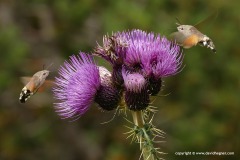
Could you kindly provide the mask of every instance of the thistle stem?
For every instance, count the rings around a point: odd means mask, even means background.
[[[132,111],[131,114],[132,112],[133,120],[135,125],[141,128],[143,128],[144,124],[145,124],[142,112],[140,111]]]
[[[151,153],[153,146],[151,139],[150,139],[148,134],[144,126],[145,122],[144,121],[144,116],[142,111],[131,111],[134,123],[139,129],[141,131],[140,134],[136,134],[139,142],[140,144],[140,148],[142,151],[143,159],[146,160],[155,160],[155,156]]]

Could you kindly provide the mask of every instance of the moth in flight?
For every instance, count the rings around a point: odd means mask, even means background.
[[[197,45],[198,44],[202,46],[204,46],[211,49],[214,53],[216,53],[216,49],[214,44],[212,40],[206,35],[199,31],[195,26],[189,25],[184,25],[180,24],[180,23],[178,19],[177,20],[179,23],[175,23],[178,25],[177,28],[178,31],[172,33],[170,36],[171,39],[176,41],[178,44],[184,48],[190,48]]]
[[[47,86],[51,86],[53,85],[53,81],[47,80],[46,79],[48,76],[50,71],[48,70],[42,70],[37,72],[31,77],[21,77],[21,80],[26,84],[22,90],[20,94],[19,101],[22,103],[24,103],[33,95],[39,90],[41,90],[45,87]]]

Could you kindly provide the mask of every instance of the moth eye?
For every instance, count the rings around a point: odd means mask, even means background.
[[[179,30],[183,30],[183,27],[178,27]]]

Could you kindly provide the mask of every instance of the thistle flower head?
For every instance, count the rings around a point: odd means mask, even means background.
[[[178,45],[172,42],[167,40],[165,37],[161,37],[159,34],[155,35],[154,33],[149,33],[139,30],[133,30],[128,32],[118,32],[116,37],[127,43],[126,55],[123,60],[125,68],[131,71],[141,73],[148,81],[148,93],[151,95],[156,95],[160,91],[163,77],[171,76],[177,74],[181,68],[183,56]]]
[[[127,73],[124,68],[123,71],[123,75],[125,90],[125,101],[127,105],[127,107],[131,110],[142,110],[146,108],[149,104],[150,101],[148,92],[147,88],[147,84],[145,79],[141,74],[137,73]]]
[[[101,108],[105,110],[111,110],[117,107],[120,100],[120,94],[118,89],[113,85],[111,73],[104,67],[98,67],[94,62],[92,56],[88,55],[84,53],[80,53],[79,56],[72,56],[69,62],[65,62],[63,66],[60,68],[59,72],[60,76],[56,80],[56,87],[53,89],[55,97],[59,102],[55,103],[55,107],[58,114],[64,118],[71,118],[76,116],[80,116],[86,112],[89,108],[92,103],[94,102],[98,103]]]
[[[149,33],[139,30],[133,30],[128,32],[120,32],[116,34],[118,38],[127,43],[126,55],[124,58],[124,64],[133,70],[141,72],[148,77],[152,76],[157,79],[168,76],[175,75],[179,70],[181,66],[182,62],[182,55],[180,52],[180,47],[176,44],[159,35],[155,35],[154,33]]]
[[[98,69],[93,60],[91,56],[80,52],[79,56],[71,56],[69,63],[66,61],[63,66],[59,70],[60,77],[56,78],[56,86],[53,91],[56,99],[60,101],[60,102],[55,103],[55,108],[59,115],[64,118],[69,118],[81,115],[85,113],[88,109],[93,100],[95,94],[100,85],[100,77]]]
[[[88,110],[90,105],[93,101],[96,93],[101,84],[99,72],[98,67],[94,63],[92,57],[84,53],[80,53],[79,56],[71,56],[69,63],[66,61],[59,71],[60,76],[56,78],[56,87],[53,89],[55,97],[59,102],[55,103],[55,107],[58,114],[64,118],[70,118],[75,116],[79,116],[83,114]]]

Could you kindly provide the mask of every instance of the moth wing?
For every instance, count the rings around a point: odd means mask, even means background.
[[[25,85],[27,85],[27,83],[29,83],[31,79],[31,77],[20,77],[21,82]]]
[[[45,82],[39,87],[38,92],[42,92],[53,87],[55,84],[53,80],[45,80]]]
[[[27,89],[31,91],[31,92],[35,92],[34,91],[36,88],[36,84],[34,82],[32,77],[21,77],[20,79]]]
[[[177,42],[178,44],[182,46],[184,42],[188,37],[187,35],[181,32],[175,32],[171,34],[170,35],[170,39]]]
[[[209,25],[209,24],[213,23],[213,22],[217,17],[219,13],[218,10],[212,13],[207,17],[200,21],[196,24],[193,26],[200,29],[204,27],[203,26]]]
[[[40,81],[38,77],[36,76],[32,76],[34,77],[22,77],[20,78],[23,84],[26,85],[31,82],[32,84],[33,82],[35,87],[36,85],[36,87],[40,85]]]

